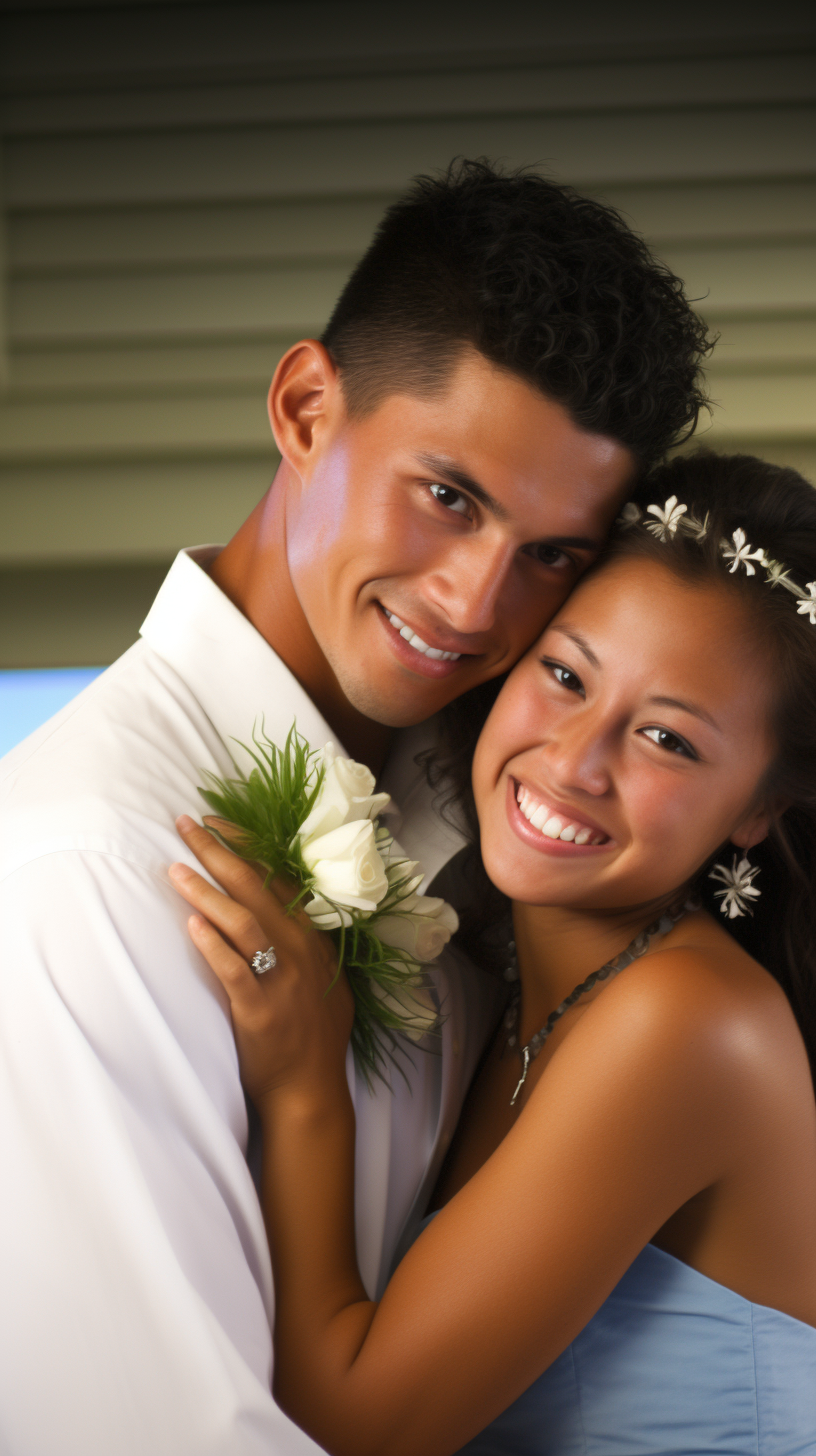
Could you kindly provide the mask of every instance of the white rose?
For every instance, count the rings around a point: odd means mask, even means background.
[[[349,822],[375,818],[389,802],[390,795],[374,793],[375,779],[368,767],[348,759],[336,757],[333,744],[329,743],[323,749],[324,774],[319,793],[309,814],[298,831],[301,841],[317,838]]]
[[[303,860],[316,881],[313,888],[316,895],[339,904],[369,912],[373,911],[388,889],[388,882],[383,861],[376,847],[375,827],[370,819],[344,824],[302,845]]]
[[[390,913],[376,919],[371,927],[383,943],[404,951],[413,959],[422,963],[435,959],[458,928],[458,917],[452,907],[441,898],[410,894],[399,904],[399,913]]]
[[[371,986],[375,995],[389,1010],[400,1018],[402,1031],[412,1040],[418,1041],[438,1024],[438,1011],[430,988],[421,984],[410,985],[404,984],[397,988],[386,988],[376,981],[372,981]]]
[[[350,927],[353,922],[350,912],[330,904],[323,896],[315,895],[305,903],[305,910],[312,920],[315,928],[326,931],[338,929],[342,926]]]

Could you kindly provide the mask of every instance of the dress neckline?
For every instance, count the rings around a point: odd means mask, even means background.
[[[734,1290],[696,1269],[685,1261],[669,1253],[650,1241],[640,1252],[633,1264],[649,1252],[683,1270],[691,1279],[699,1281],[729,1297],[743,1306],[769,1313],[809,1331],[812,1336],[816,1337],[816,1327],[772,1306],[765,1305],[748,1299]]]

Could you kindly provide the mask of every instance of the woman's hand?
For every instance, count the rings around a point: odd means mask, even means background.
[[[314,929],[304,911],[286,912],[294,893],[278,880],[265,888],[261,872],[226,848],[212,834],[184,814],[176,825],[187,846],[224,891],[219,891],[187,865],[176,863],[169,868],[173,885],[196,911],[187,922],[191,937],[229,996],[243,1084],[260,1112],[265,1101],[286,1089],[331,1095],[340,1081],[345,1088],[345,1056],[354,1016],[353,998],[344,973],[338,969],[336,948],[328,935]],[[278,964],[258,977],[250,968],[251,957],[273,945]]]

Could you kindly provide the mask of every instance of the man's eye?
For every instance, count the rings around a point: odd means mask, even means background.
[[[562,664],[548,659],[542,659],[544,666],[548,668],[559,684],[569,691],[577,693],[581,696],[585,696],[584,686],[577,674]]]
[[[572,558],[559,547],[545,543],[535,543],[524,548],[525,553],[546,566],[563,566],[572,564]]]
[[[448,509],[459,514],[468,515],[470,508],[470,502],[462,493],[450,486],[434,482],[430,487],[432,493],[439,502]]]
[[[641,730],[644,735],[660,747],[671,753],[696,759],[697,755],[688,743],[677,735],[665,729],[657,727],[648,727]]]

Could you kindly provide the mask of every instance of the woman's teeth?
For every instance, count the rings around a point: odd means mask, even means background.
[[[383,609],[387,618],[411,647],[432,659],[439,660],[457,660],[461,655],[460,653],[444,651],[430,647],[415,632],[393,613],[384,608]]]
[[[607,840],[609,836],[597,832],[577,821],[567,821],[564,816],[556,814],[521,785],[518,785],[516,795],[519,808],[526,819],[543,834],[550,838],[574,843],[579,846],[601,844]]]

